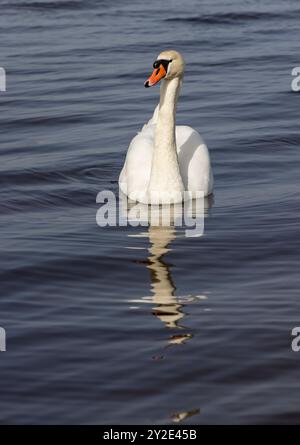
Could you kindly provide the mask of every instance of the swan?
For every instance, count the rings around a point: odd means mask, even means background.
[[[191,127],[182,125],[176,126],[176,108],[184,74],[185,62],[181,54],[174,50],[168,50],[160,53],[153,64],[154,71],[144,84],[147,88],[153,86],[161,80],[160,95],[160,100],[150,120],[132,140],[128,149],[124,165],[119,177],[119,189],[132,200],[146,204],[165,204],[182,202],[185,198],[187,192],[199,192],[206,196],[211,195],[213,188],[213,176],[210,164],[209,152],[199,133]]]

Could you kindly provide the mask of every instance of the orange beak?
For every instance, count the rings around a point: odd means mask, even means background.
[[[159,67],[154,69],[151,75],[146,81],[144,84],[145,87],[149,87],[153,86],[158,83],[161,79],[165,77],[167,73],[163,65],[161,64],[160,63]]]

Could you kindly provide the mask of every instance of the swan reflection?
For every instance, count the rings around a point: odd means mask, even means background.
[[[182,305],[175,295],[176,288],[170,271],[171,266],[164,260],[164,256],[170,251],[169,245],[176,237],[175,227],[149,226],[148,233],[149,240],[151,244],[148,250],[149,252],[147,268],[150,270],[151,280],[151,284],[152,300],[156,305],[153,309],[152,313],[156,316],[165,324],[167,328],[183,328],[180,323],[180,321],[185,315],[182,309]]]
[[[139,300],[132,300],[129,302],[140,303],[150,303],[152,306],[152,314],[160,320],[168,330],[178,330],[168,337],[167,346],[184,344],[193,337],[193,333],[183,325],[183,320],[186,315],[185,310],[185,306],[190,303],[206,299],[206,295],[196,296],[180,296],[176,295],[176,286],[172,274],[172,266],[166,258],[167,254],[173,250],[171,247],[173,241],[178,237],[184,236],[183,231],[176,228],[175,223],[179,215],[183,210],[181,204],[172,206],[171,218],[167,225],[162,223],[168,219],[164,214],[165,206],[157,206],[154,214],[150,211],[148,206],[140,203],[126,204],[127,218],[134,222],[135,218],[143,216],[144,226],[148,223],[148,228],[136,236],[149,238],[150,245],[148,249],[149,254],[146,261],[143,261],[150,273],[151,283],[151,297],[144,297]],[[206,198],[204,204],[204,216],[205,216],[213,201]],[[180,330],[185,332],[177,332]]]

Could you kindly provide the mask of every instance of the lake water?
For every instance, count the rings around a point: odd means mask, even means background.
[[[291,423],[300,421],[299,355],[291,350],[291,329],[300,324],[299,265],[300,239],[299,169],[300,165],[299,95],[291,91],[291,69],[299,64],[299,5],[298,1],[218,0],[191,1],[84,0],[1,0],[0,30],[1,46],[0,65],[7,70],[7,92],[0,92],[1,272],[0,326],[6,329],[7,351],[0,353],[0,423],[77,424],[171,423]],[[170,47],[182,51],[187,63],[184,85],[179,103],[177,123],[191,125],[202,134],[210,150],[215,179],[215,194],[206,211],[204,237],[186,238],[180,228],[100,227],[96,224],[96,194],[103,189],[118,192],[117,180],[131,138],[150,117],[158,100],[159,89],[142,87],[159,52]]]

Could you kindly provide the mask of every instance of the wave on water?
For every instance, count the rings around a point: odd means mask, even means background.
[[[300,10],[294,10],[292,13],[288,12],[284,13],[262,12],[259,13],[254,11],[250,12],[237,13],[233,12],[213,14],[205,14],[196,16],[182,17],[170,17],[165,19],[165,21],[170,22],[198,23],[205,24],[239,24],[242,22],[264,20],[280,19],[285,18],[295,18],[296,15],[299,14]]]
[[[6,3],[1,5],[1,9],[5,8],[6,9],[12,9],[22,8],[26,9],[47,10],[52,9],[59,10],[70,9],[74,10],[81,9],[92,3],[88,0],[84,1],[80,0],[49,0],[51,1],[45,0],[47,1],[27,1],[29,2],[24,1],[19,3]]]

